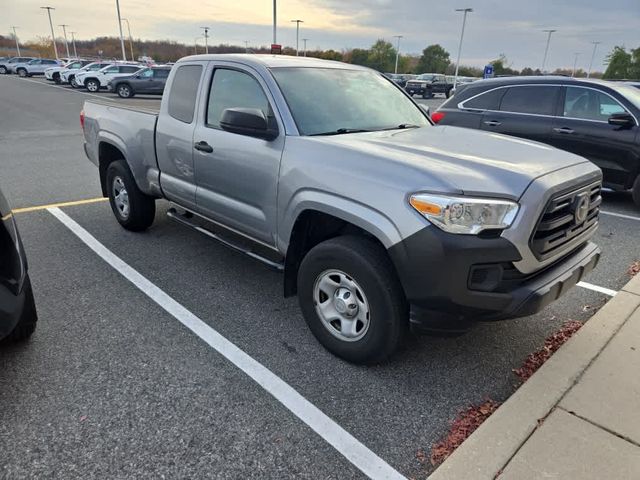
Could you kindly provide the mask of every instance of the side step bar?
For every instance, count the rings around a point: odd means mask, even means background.
[[[186,215],[180,214],[173,206],[167,211],[167,215],[171,218],[207,236],[216,240],[226,246],[234,250],[244,254],[269,266],[279,271],[284,271],[284,264],[270,259],[253,251],[253,250],[239,243],[228,240],[220,235],[209,230],[200,225]]]

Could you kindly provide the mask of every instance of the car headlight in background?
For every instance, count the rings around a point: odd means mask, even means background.
[[[437,195],[424,193],[411,195],[409,202],[411,206],[436,226],[447,232],[457,234],[477,234],[485,230],[508,228],[513,222],[520,206],[516,203],[506,200]]]

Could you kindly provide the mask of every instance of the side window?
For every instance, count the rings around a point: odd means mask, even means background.
[[[141,69],[140,68],[136,66],[122,66],[124,67],[120,67],[120,73],[134,73]]]
[[[506,92],[507,88],[499,88],[497,89],[491,90],[467,101],[463,102],[463,108],[467,109],[490,110],[499,110],[501,101]]]
[[[169,96],[168,111],[170,116],[185,123],[190,123],[193,121],[197,92],[202,71],[202,65],[186,65],[178,67],[173,79],[171,89]]]
[[[152,69],[146,69],[140,73],[140,77],[145,78],[150,78],[154,76],[154,73]]]
[[[57,62],[53,60],[47,60],[42,63],[51,64],[57,64]]]
[[[563,115],[567,117],[590,120],[607,121],[610,116],[615,113],[623,113],[627,110],[610,96],[595,90],[591,89],[576,87],[567,87],[566,90]]]
[[[209,95],[209,99],[207,113],[207,125],[218,128],[222,114],[226,108],[253,108],[262,110],[263,114],[267,117],[269,113],[269,103],[260,85],[255,78],[245,73],[233,70],[221,69],[216,69],[214,75]]]
[[[554,112],[559,87],[542,86],[516,86],[508,88],[502,99],[500,107],[500,111],[519,113],[547,115],[552,115]]]
[[[119,71],[119,67],[115,66],[111,66],[113,67],[106,68],[103,72],[103,73],[108,74],[118,73]]]
[[[153,71],[154,73],[154,77],[160,79],[164,79],[168,78],[169,74],[169,70],[165,69],[158,69]]]

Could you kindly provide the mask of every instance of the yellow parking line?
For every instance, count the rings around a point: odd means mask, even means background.
[[[36,211],[43,210],[56,207],[64,207],[73,206],[101,202],[109,200],[103,197],[97,197],[88,199],[74,201],[55,203],[14,209],[11,211],[15,214],[31,212]]]

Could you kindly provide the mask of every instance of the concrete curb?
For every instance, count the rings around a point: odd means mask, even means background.
[[[539,420],[544,419],[560,401],[568,390],[577,382],[585,370],[604,348],[635,310],[640,307],[640,273],[626,284],[620,292],[603,307],[527,381],[499,408],[430,476],[428,480],[460,480],[464,479],[491,480],[505,467],[538,426]]]

